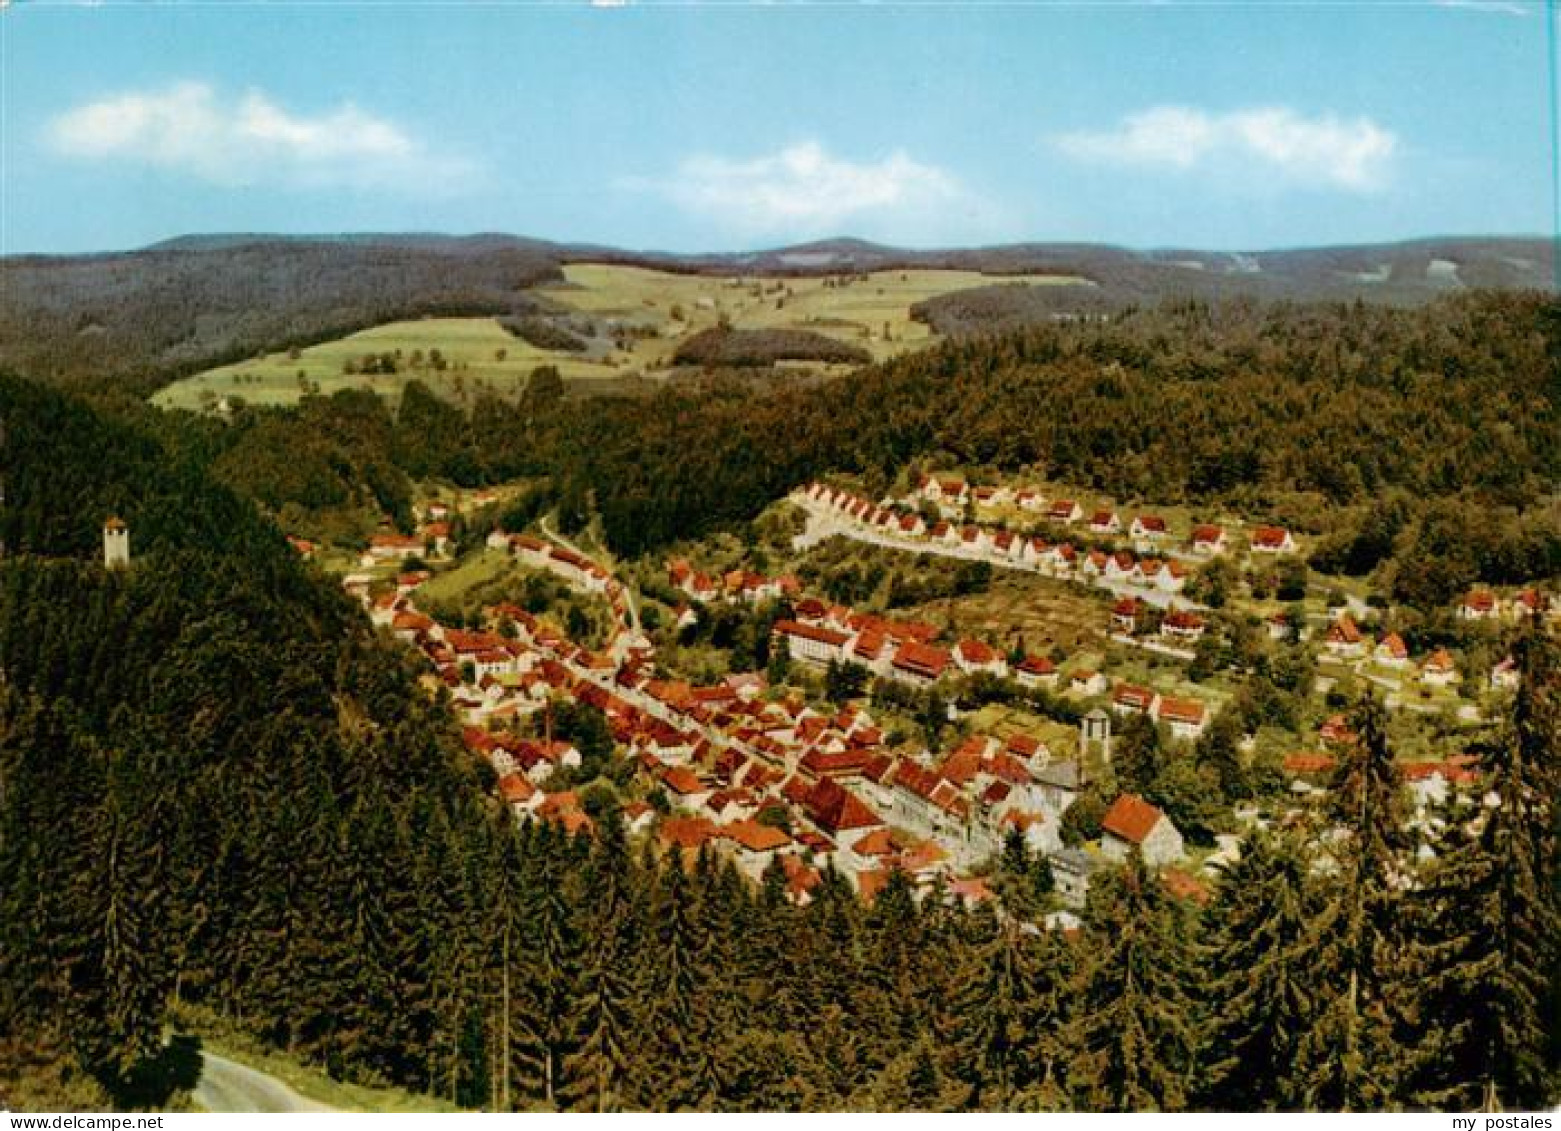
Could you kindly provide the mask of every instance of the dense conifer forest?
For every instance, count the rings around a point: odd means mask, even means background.
[[[461,748],[447,704],[418,684],[416,666],[290,550],[266,512],[368,506],[404,521],[414,477],[482,483],[533,475],[565,524],[597,517],[614,546],[631,554],[701,530],[740,524],[800,480],[837,470],[883,484],[919,458],[1040,468],[1101,489],[1173,500],[1307,499],[1338,522],[1337,555],[1407,554],[1480,535],[1448,568],[1448,586],[1495,571],[1558,572],[1557,532],[1536,508],[1558,479],[1561,321],[1538,297],[1470,295],[1408,313],[1365,307],[1175,306],[961,342],[812,388],[762,387],[733,376],[632,400],[573,401],[546,371],[518,403],[482,402],[470,416],[412,387],[395,415],[363,393],[308,401],[296,411],[241,409],[230,423],[87,404],[16,378],[0,379],[4,483],[0,581],[0,1090],[13,1106],[149,1106],[170,1101],[160,1050],[171,1009],[195,1007],[344,1079],[396,1083],[477,1107],[808,1109],[1532,1108],[1556,1102],[1561,1005],[1557,870],[1561,668],[1555,639],[1529,629],[1513,643],[1522,678],[1511,716],[1474,749],[1486,792],[1411,826],[1378,705],[1361,702],[1326,805],[1257,839],[1203,908],[1176,897],[1137,860],[1094,885],[1079,933],[1039,930],[1025,912],[1035,864],[1022,849],[1005,853],[995,881],[1012,913],[966,912],[897,878],[867,906],[831,871],[798,908],[777,868],[757,888],[711,856],[660,859],[631,847],[610,808],[597,812],[594,838],[512,823]],[[97,547],[107,514],[130,522],[134,564],[105,572]]]

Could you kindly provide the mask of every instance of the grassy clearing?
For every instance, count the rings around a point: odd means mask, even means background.
[[[641,344],[646,360],[670,358],[679,338],[715,325],[723,316],[740,328],[805,328],[865,348],[880,360],[929,343],[935,337],[928,327],[910,320],[909,307],[933,296],[992,284],[996,278],[971,271],[927,270],[881,271],[843,281],[830,278],[713,278],[602,264],[576,264],[565,268],[566,284],[548,289],[551,296],[580,311],[660,329],[661,337]],[[1079,282],[1064,276],[1024,276],[1012,280],[1038,286]]]
[[[556,365],[568,382],[594,381],[622,376],[617,364],[584,360],[572,353],[540,350],[509,334],[492,318],[435,318],[387,324],[291,353],[276,353],[207,371],[178,382],[160,391],[152,400],[160,406],[198,410],[211,408],[221,397],[237,397],[254,404],[296,404],[308,382],[327,394],[346,388],[372,389],[396,402],[408,381],[421,380],[438,394],[459,403],[471,400],[484,391],[508,397],[522,390],[533,369],[540,365]],[[397,373],[388,375],[348,375],[343,370],[348,360],[400,350],[403,358]],[[426,357],[437,349],[449,366],[442,373],[428,366],[413,369],[409,360],[416,350]]]
[[[934,295],[991,284],[995,278],[968,271],[881,272],[838,285],[822,278],[736,279],[683,275],[616,265],[578,264],[565,268],[566,282],[542,289],[562,309],[594,318],[601,329],[625,329],[619,343],[585,353],[539,349],[508,333],[493,318],[432,318],[391,323],[297,351],[270,354],[203,372],[167,387],[153,398],[159,406],[210,410],[221,398],[237,396],[256,404],[292,404],[314,385],[327,394],[345,388],[370,388],[395,401],[408,381],[416,378],[455,403],[470,404],[482,392],[508,397],[518,394],[537,365],[555,365],[576,391],[622,391],[639,386],[635,376],[663,371],[682,338],[715,325],[724,316],[740,328],[792,327],[812,330],[865,348],[878,360],[929,344],[934,337],[926,326],[910,321],[910,306]],[[343,364],[364,355],[401,351],[397,374],[346,375]],[[448,362],[445,371],[409,365],[415,350],[425,356],[436,349]],[[1026,276],[1015,281],[1038,286],[1077,281],[1063,276]]]
[[[469,556],[454,568],[438,573],[418,589],[418,600],[424,603],[458,603],[472,590],[511,575],[519,576],[519,569],[504,550],[488,548],[477,554]]]

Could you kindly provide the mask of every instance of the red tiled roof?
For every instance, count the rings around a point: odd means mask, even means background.
[[[861,828],[869,828],[882,824],[881,820],[857,797],[834,780],[826,778],[818,782],[810,792],[804,807],[810,819],[825,832],[833,836],[845,831]]]
[[[685,796],[704,791],[708,789],[691,770],[682,766],[675,766],[669,768],[662,773],[661,777],[664,784],[675,793]]]
[[[950,661],[949,653],[943,649],[908,639],[898,648],[892,662],[894,667],[934,679],[942,675]]]
[[[747,820],[730,823],[720,830],[720,835],[733,841],[746,850],[756,852],[771,851],[791,843],[791,837],[782,830],[761,823],[755,820]]]
[[[1023,673],[1041,676],[1052,674],[1056,671],[1055,665],[1048,657],[1027,655],[1017,666],[1018,670]]]
[[[1346,614],[1339,617],[1328,630],[1327,639],[1332,642],[1351,644],[1360,642],[1361,638],[1360,631],[1351,618]]]
[[[659,834],[663,841],[684,849],[697,849],[707,841],[718,835],[718,831],[713,823],[702,817],[668,817],[661,822]]]
[[[774,625],[773,632],[815,641],[831,647],[840,647],[850,638],[848,634],[817,626],[808,625],[789,620],[777,620]]]
[[[1108,811],[1102,823],[1103,830],[1135,845],[1141,845],[1163,815],[1159,809],[1134,794],[1121,794]]]
[[[512,773],[501,777],[497,783],[500,795],[505,802],[511,804],[523,804],[531,799],[536,792],[535,786],[523,776],[519,774]]]
[[[1119,684],[1113,689],[1112,696],[1113,703],[1132,707],[1142,710],[1148,710],[1152,704],[1156,694],[1153,690],[1132,685],[1124,684]]]
[[[972,639],[962,639],[956,646],[960,657],[967,663],[978,665],[984,665],[994,663],[998,658],[996,651],[983,642]]]
[[[1378,650],[1396,658],[1406,658],[1408,654],[1407,647],[1399,634],[1395,632],[1385,636],[1378,645]]]
[[[1204,707],[1199,701],[1188,699],[1177,699],[1166,697],[1161,699],[1159,709],[1159,717],[1175,722],[1202,723],[1204,716]]]

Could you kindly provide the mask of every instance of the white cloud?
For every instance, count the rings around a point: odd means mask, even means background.
[[[1532,12],[1528,5],[1510,0],[1433,0],[1437,7],[1511,16],[1526,17]]]
[[[289,111],[256,89],[234,99],[225,99],[206,83],[184,82],[159,91],[127,92],[79,106],[52,120],[48,139],[57,152],[78,159],[131,162],[184,173],[221,185],[240,186],[264,183],[318,187],[339,185],[397,187],[443,181],[465,163],[438,158],[392,122],[369,114],[348,103],[314,116]]]
[[[1366,117],[1346,119],[1331,115],[1307,116],[1285,107],[1261,107],[1216,114],[1192,107],[1165,105],[1128,115],[1115,129],[1101,132],[1081,132],[1059,135],[1053,141],[1064,152],[1077,159],[1124,165],[1160,166],[1181,170],[1215,166],[1228,173],[1257,168],[1290,182],[1365,192],[1384,185],[1399,143],[1395,135]]]
[[[880,161],[858,163],[835,157],[816,142],[803,142],[766,155],[740,161],[713,155],[694,155],[682,161],[673,176],[657,180],[636,179],[624,182],[625,187],[658,193],[689,213],[750,236],[770,234],[803,235],[838,234],[849,224],[857,231],[862,224],[881,230],[887,224],[925,220],[938,210],[967,199],[963,189],[952,175],[896,151]]]

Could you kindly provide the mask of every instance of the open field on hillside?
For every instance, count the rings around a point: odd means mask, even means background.
[[[296,403],[308,385],[326,394],[345,388],[372,389],[396,400],[408,380],[421,380],[438,394],[460,403],[489,390],[507,396],[522,390],[532,370],[541,365],[556,365],[567,380],[575,383],[622,376],[613,364],[589,361],[567,352],[540,350],[508,333],[493,318],[439,318],[392,323],[290,353],[278,353],[210,370],[175,383],[156,394],[153,402],[165,407],[209,410],[220,398],[237,396],[254,405]],[[394,374],[347,374],[344,366],[366,356],[400,352]],[[442,372],[426,361],[436,349],[447,366]],[[413,353],[420,355],[425,364],[413,366]]]
[[[861,347],[878,360],[927,345],[935,337],[926,326],[909,320],[910,306],[929,297],[991,283],[994,278],[972,271],[923,270],[889,271],[847,278],[728,278],[678,274],[618,265],[578,264],[565,268],[566,281],[537,290],[567,322],[590,321],[597,332],[580,352],[539,348],[513,335],[492,318],[431,318],[390,323],[311,347],[275,353],[215,368],[174,383],[155,395],[155,404],[208,411],[227,396],[258,404],[293,404],[307,390],[374,389],[395,401],[408,380],[417,379],[455,403],[469,403],[485,391],[508,397],[519,392],[537,365],[555,365],[576,392],[623,390],[641,376],[664,371],[681,341],[726,319],[738,329],[801,328]],[[365,356],[389,353],[397,359],[395,374],[351,374],[345,369]],[[1070,282],[1066,276],[1025,276],[1023,283],[1038,286]],[[435,350],[446,364],[442,370],[429,361]]]
[[[595,315],[659,329],[662,336],[639,343],[636,352],[648,362],[670,358],[678,339],[717,324],[724,315],[735,327],[747,329],[780,328],[806,329],[865,348],[877,361],[929,343],[935,337],[927,326],[910,320],[911,305],[940,294],[991,284],[995,277],[972,271],[934,270],[879,271],[864,276],[788,278],[758,277],[726,278],[676,274],[616,265],[576,264],[565,268],[567,283],[549,285],[542,290],[565,305]],[[1028,285],[1053,285],[1082,281],[1067,276],[1025,276],[1021,281]]]

